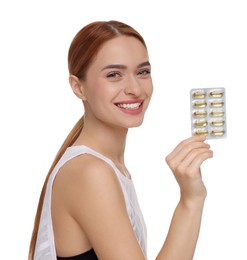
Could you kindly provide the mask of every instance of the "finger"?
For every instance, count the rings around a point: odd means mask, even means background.
[[[199,156],[200,158],[201,154],[206,153],[211,153],[213,152],[209,150],[209,147],[204,147],[200,148],[194,149],[187,154],[183,160],[182,163],[184,167],[189,167],[194,160]]]
[[[205,151],[197,155],[194,159],[194,161],[193,159],[188,167],[188,171],[192,172],[190,173],[195,173],[195,172],[197,173],[201,166],[204,161],[208,159],[213,157],[213,152],[212,150],[209,150]]]
[[[206,140],[205,136],[203,135],[199,135],[197,136],[193,136],[186,139],[179,143],[176,147],[170,154],[172,156],[176,154],[183,149],[183,147],[187,145],[192,142],[202,142]]]
[[[186,157],[193,151],[194,151],[193,154],[196,154],[197,149],[206,148],[204,149],[209,149],[210,146],[202,141],[194,141],[192,142],[188,142],[181,148],[183,149],[178,150],[176,153],[174,152],[167,156],[166,160],[168,164],[172,169],[176,168],[177,165],[183,162]]]

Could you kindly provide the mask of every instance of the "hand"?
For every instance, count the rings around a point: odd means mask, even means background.
[[[213,153],[210,149],[210,146],[204,142],[206,137],[202,136],[193,136],[183,141],[166,157],[166,161],[168,165],[172,171],[180,187],[181,193],[181,200],[188,202],[194,202],[200,200],[205,199],[206,195],[206,188],[202,180],[200,167],[203,162],[207,159],[213,157]]]

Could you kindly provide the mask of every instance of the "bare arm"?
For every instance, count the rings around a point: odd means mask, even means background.
[[[90,247],[93,247],[99,259],[123,259],[144,260],[145,258],[136,238],[131,225],[127,211],[122,191],[118,180],[112,168],[104,162],[99,159],[84,155],[80,158],[75,159],[74,167],[67,170],[65,174],[61,175],[57,181],[57,186],[62,188],[58,198],[63,204],[63,211],[73,218],[86,235]],[[208,145],[204,143],[204,139],[200,137],[194,137],[186,140],[179,144],[167,158],[167,162],[171,169],[180,187],[181,193],[181,198],[174,212],[170,227],[168,234],[164,234],[165,242],[156,259],[159,260],[192,260],[195,249],[199,232],[204,201],[206,194],[206,190],[201,178],[200,169],[201,162],[213,156]]]
[[[73,169],[66,173],[62,185],[63,191],[61,195],[64,202],[65,211],[69,213],[75,220],[86,235],[91,248],[93,248],[100,260],[116,259],[119,260],[133,259],[138,260],[144,260],[145,258],[137,240],[131,224],[126,207],[124,198],[119,181],[113,169],[107,164],[98,158],[84,155],[80,158],[75,159]],[[65,186],[67,190],[64,190]]]
[[[174,175],[180,187],[181,195],[180,200],[175,210],[167,236],[163,246],[155,260],[192,260],[194,254],[199,233],[204,202],[206,195],[206,189],[202,181],[200,169],[200,165],[207,159],[212,157],[212,151],[209,150],[209,145],[204,143],[205,137],[192,137],[180,143],[171,154],[167,156],[166,160]]]

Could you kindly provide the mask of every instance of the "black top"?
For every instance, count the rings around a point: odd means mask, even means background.
[[[61,257],[57,256],[57,260],[98,260],[97,256],[94,251],[93,249],[90,250],[85,252],[79,255],[74,256],[70,257]]]

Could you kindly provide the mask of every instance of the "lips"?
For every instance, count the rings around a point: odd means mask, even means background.
[[[138,103],[140,102],[136,103],[130,103],[132,104],[121,103],[115,104],[120,108],[129,109],[133,109],[134,110],[139,108],[142,103]]]
[[[141,112],[143,107],[143,100],[127,100],[129,101],[124,101],[115,103],[115,105],[119,108],[124,112],[130,114],[137,114]]]

